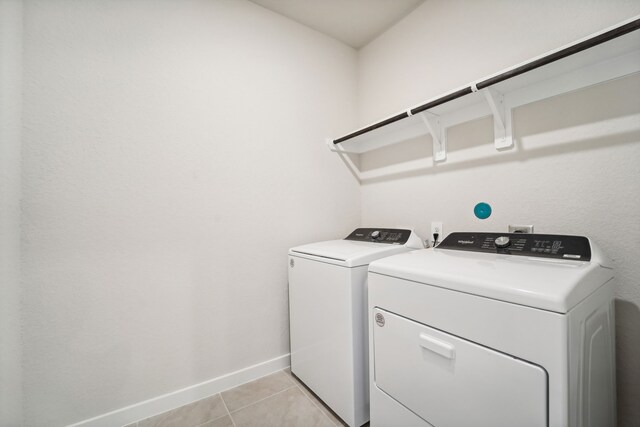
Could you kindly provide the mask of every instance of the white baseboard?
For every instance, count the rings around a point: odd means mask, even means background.
[[[76,423],[67,427],[119,427],[193,402],[256,379],[290,366],[290,355],[286,354],[276,358],[197,384],[138,403]]]

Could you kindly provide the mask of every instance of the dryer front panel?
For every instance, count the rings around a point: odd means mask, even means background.
[[[372,312],[374,379],[376,387],[432,425],[439,427],[479,426],[504,427],[540,427],[548,425],[547,374],[541,367],[446,333],[376,307]]]

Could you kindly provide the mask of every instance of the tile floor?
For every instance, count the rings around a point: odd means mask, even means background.
[[[326,427],[345,426],[344,422],[329,409],[303,384],[286,369],[223,392],[155,416],[130,424],[124,427]]]

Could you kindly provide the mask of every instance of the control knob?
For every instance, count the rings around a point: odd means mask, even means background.
[[[505,236],[501,236],[497,238],[496,238],[494,242],[495,246],[498,248],[505,248],[509,246],[510,245],[510,241],[509,237]]]
[[[376,230],[371,233],[371,238],[375,240],[379,238],[380,238],[381,234],[380,231]]]

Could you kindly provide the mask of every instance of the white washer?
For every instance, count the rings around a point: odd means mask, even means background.
[[[351,427],[357,427],[369,421],[368,373],[366,295],[367,266],[371,261],[410,250],[423,247],[421,239],[409,229],[369,229],[357,229],[343,240],[326,241],[292,248],[289,252],[289,294],[290,314],[291,370],[303,382]]]
[[[586,237],[532,234],[452,233],[436,249],[414,251],[373,262],[369,269],[369,281],[371,426],[504,427],[550,426],[555,427],[616,426],[613,285],[613,271],[609,260]]]

